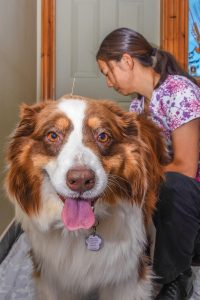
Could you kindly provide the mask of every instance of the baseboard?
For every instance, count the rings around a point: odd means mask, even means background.
[[[21,226],[17,223],[16,222],[14,218],[12,221],[5,230],[0,237],[0,263],[2,262],[7,255],[9,251],[14,243],[19,237],[23,231],[22,232]]]

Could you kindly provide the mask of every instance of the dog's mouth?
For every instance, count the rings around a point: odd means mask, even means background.
[[[82,197],[76,198],[66,198],[60,195],[59,196],[64,204],[61,217],[63,222],[65,226],[68,230],[72,231],[80,229],[88,229],[92,227],[95,223],[94,207],[95,201],[96,203],[97,198],[90,199],[80,198]]]

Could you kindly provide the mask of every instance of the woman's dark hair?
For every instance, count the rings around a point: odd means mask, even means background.
[[[155,71],[161,75],[160,79],[155,88],[159,87],[164,81],[169,74],[180,75],[185,76],[193,82],[198,85],[198,82],[183,69],[176,60],[174,56],[167,52],[153,47],[141,34],[131,29],[125,28],[119,28],[109,33],[102,42],[97,53],[96,58],[98,60],[102,60],[106,62],[111,60],[120,61],[124,53],[128,54],[132,57],[138,59],[141,64],[145,66],[149,66],[153,67]]]

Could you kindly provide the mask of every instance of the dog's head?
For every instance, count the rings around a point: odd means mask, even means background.
[[[58,101],[50,101],[30,106],[23,105],[21,111],[21,119],[11,139],[8,149],[8,157],[7,189],[11,198],[24,214],[33,219],[39,217],[47,225],[62,219],[66,227],[70,230],[82,228],[89,228],[94,224],[95,220],[93,209],[100,203],[108,206],[117,205],[119,201],[129,201],[143,207],[146,217],[150,215],[155,205],[157,189],[163,175],[162,166],[165,159],[164,147],[160,133],[156,126],[144,118],[133,113],[125,112],[111,101],[86,99],[81,97],[64,97]]]

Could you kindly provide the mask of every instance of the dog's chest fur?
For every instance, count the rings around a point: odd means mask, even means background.
[[[62,291],[69,290],[73,291],[75,287],[77,292],[86,295],[94,289],[98,289],[104,286],[116,284],[125,278],[131,278],[133,286],[136,286],[139,279],[138,266],[138,257],[142,257],[146,240],[142,212],[139,207],[128,205],[111,210],[108,214],[102,218],[96,230],[98,235],[102,238],[104,243],[102,248],[98,251],[91,251],[86,248],[85,240],[91,231],[86,232],[84,231],[77,233],[69,232],[59,229],[55,229],[45,234],[38,234],[38,231],[30,227],[29,235],[31,242],[34,246],[34,255],[36,258],[36,263],[39,267],[39,271],[47,278],[47,281],[51,283],[54,288],[60,287]]]

